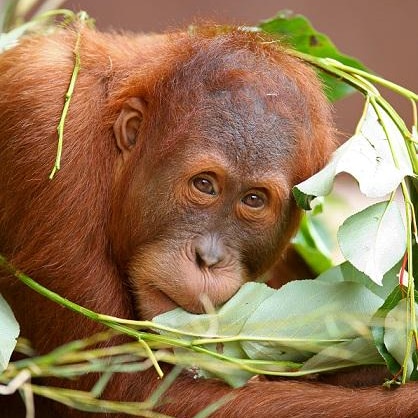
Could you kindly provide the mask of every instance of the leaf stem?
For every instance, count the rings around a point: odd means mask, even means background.
[[[412,338],[417,339],[417,331],[415,305],[415,301],[414,296],[415,292],[413,274],[413,255],[412,248],[413,242],[411,229],[413,225],[412,220],[412,214],[413,206],[408,188],[404,178],[401,183],[401,187],[405,204],[406,228],[407,253],[408,263],[408,283],[407,298],[409,309],[406,320],[408,332],[406,337],[407,341],[406,350],[402,367],[402,383],[406,383],[408,375],[408,363],[411,353]],[[380,108],[376,103],[376,99],[372,96],[371,103],[379,119],[381,125],[384,131],[390,147],[395,166],[399,168],[398,158],[391,139],[391,136],[387,127]]]
[[[327,59],[315,57],[295,50],[289,50],[289,53],[310,64],[332,75],[333,76],[346,82],[354,87],[365,95],[369,94],[369,89],[360,79],[355,76],[351,75],[344,71],[328,63]]]
[[[405,88],[385,79],[373,74],[363,70],[353,67],[344,64],[334,59],[328,58],[323,58],[324,61],[331,63],[334,67],[342,70],[348,73],[357,75],[379,84],[399,94],[412,100],[418,101],[418,95],[412,91]]]
[[[396,168],[399,169],[400,167],[397,154],[396,153],[393,142],[382,113],[380,107],[378,105],[375,97],[371,97],[370,102],[373,108],[374,109],[379,120],[379,122],[382,127],[389,145],[392,156],[393,161]]]
[[[412,107],[413,121],[413,125],[416,129],[418,126],[418,117],[417,106],[416,101],[411,98],[410,99],[411,105]]]
[[[360,133],[366,117],[370,102],[370,96],[368,95],[366,95],[366,99],[364,104],[362,113],[358,123],[357,124],[355,131],[355,135],[357,135]]]
[[[88,15],[84,12],[80,12],[78,15],[80,23],[80,26],[77,32],[75,45],[73,50],[74,58],[74,64],[68,89],[64,97],[64,104],[59,123],[57,127],[58,139],[56,158],[54,166],[50,174],[49,178],[51,181],[59,169],[60,171],[64,137],[64,128],[66,119],[78,76],[81,66],[80,51],[81,33],[85,23],[88,19]]]
[[[418,101],[418,95],[415,93],[394,83],[362,70],[343,64],[336,60],[329,58],[322,58],[316,57],[297,51],[291,51],[291,53],[299,58],[344,81],[353,86],[367,97],[374,97],[377,103],[384,108],[391,117],[402,133],[406,141],[406,144],[411,160],[415,172],[418,172],[418,158],[414,143],[415,142],[414,135],[409,131],[404,122],[388,102],[384,99],[376,88],[370,81],[378,83],[410,99],[413,109],[414,126],[417,127],[417,114],[415,101]]]
[[[206,338],[202,338],[191,341],[191,345],[194,346],[199,345],[216,344],[232,342],[253,341],[264,342],[262,341],[268,342],[267,341],[283,343],[284,345],[287,343],[298,343],[303,344],[315,342],[313,343],[320,345],[321,343],[326,344],[333,343],[337,344],[338,343],[350,341],[351,340],[346,338],[334,339],[322,339],[324,340],[317,339],[313,340],[308,338],[277,338],[269,336],[270,337],[262,337],[252,336],[238,335],[236,336],[224,337]]]

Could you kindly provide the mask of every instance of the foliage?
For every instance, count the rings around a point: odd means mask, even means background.
[[[413,248],[417,241],[416,209],[418,205],[417,192],[418,159],[417,152],[417,95],[397,85],[365,71],[357,63],[345,64],[341,58],[330,54],[339,54],[328,43],[328,39],[316,34],[304,17],[279,14],[276,18],[263,23],[260,27],[274,33],[285,34],[291,29],[292,34],[289,38],[296,48],[296,55],[327,73],[339,78],[362,92],[366,99],[362,116],[353,137],[339,148],[328,165],[317,174],[294,188],[294,195],[299,205],[305,209],[310,209],[312,200],[319,196],[329,195],[336,175],[342,172],[350,173],[357,181],[361,192],[368,197],[385,198],[383,202],[372,205],[347,219],[339,229],[338,240],[342,253],[350,264],[357,269],[360,276],[364,273],[377,284],[382,284],[382,277],[403,257],[404,261],[399,271],[399,283],[407,287],[396,306],[389,305],[388,319],[398,326],[396,332],[385,326],[381,329],[384,338],[375,342],[377,346],[387,344],[394,348],[395,337],[401,338],[405,343],[397,345],[397,358],[400,365],[395,374],[402,373],[402,382],[408,377],[415,378],[416,370],[409,372],[411,362],[416,365],[416,354],[418,343],[416,322],[415,287],[413,272],[415,260]],[[409,99],[412,105],[413,125],[410,131],[392,107],[381,95],[375,84],[380,84]],[[405,223],[402,218],[394,196],[399,190],[403,198]],[[403,314],[402,320],[392,318],[400,310]],[[307,240],[305,247],[310,249],[316,245]],[[312,42],[312,37],[322,40]],[[399,346],[403,354],[401,362]],[[328,58],[318,58],[329,54]]]
[[[360,62],[352,57],[342,54],[326,35],[315,30],[312,26],[308,19],[301,15],[294,15],[288,11],[281,11],[274,17],[260,23],[259,26],[264,32],[279,36],[279,39],[285,41],[298,51],[317,57],[323,57],[332,58],[351,67],[364,70],[367,70]],[[340,81],[332,75],[322,72],[321,76],[325,84],[325,90],[330,101],[334,101],[338,100],[355,91],[349,84]]]
[[[322,203],[316,205],[314,209],[310,212],[306,212],[303,216],[297,233],[293,239],[292,244],[305,262],[317,275],[329,269],[334,265],[331,258],[331,251],[332,243],[329,236],[329,233],[324,224],[318,221],[318,217],[315,215],[322,213]]]
[[[296,376],[321,372],[361,364],[382,364],[383,360],[371,342],[371,335],[368,329],[373,314],[384,301],[370,291],[364,285],[350,281],[329,282],[318,280],[293,281],[276,291],[261,283],[248,283],[216,312],[211,314],[194,315],[179,308],[154,318],[155,323],[186,333],[193,344],[207,347],[207,349],[227,357],[241,358],[243,363],[251,364],[250,360],[262,361],[259,373],[287,376]],[[246,383],[249,377],[249,371],[230,373],[219,366],[212,374],[225,380],[235,387]],[[356,351],[347,351],[347,345],[356,342]]]
[[[0,53],[15,46],[23,35],[30,33],[48,32],[54,29],[57,23],[56,18],[62,18],[62,22],[70,22],[75,20],[75,13],[69,10],[61,9],[57,10],[56,8],[63,4],[65,0],[48,0],[43,2],[38,0],[9,0],[0,12]],[[30,15],[31,19],[26,21]]]
[[[64,4],[66,0],[6,0],[5,4],[0,11],[0,31],[7,35],[15,32],[14,29],[22,28],[26,29],[28,27],[27,22],[30,26],[34,22],[38,22],[38,17],[48,15],[52,10],[52,14],[63,13],[73,14],[73,12],[61,9],[57,10]]]

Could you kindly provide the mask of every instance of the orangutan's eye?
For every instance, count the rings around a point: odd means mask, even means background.
[[[251,208],[255,209],[259,209],[264,207],[266,202],[266,197],[264,193],[258,192],[251,192],[246,195],[241,199],[242,203]]]
[[[218,194],[216,185],[215,181],[207,176],[198,175],[193,178],[192,181],[193,186],[199,191],[206,194],[213,195],[215,195],[214,196]]]

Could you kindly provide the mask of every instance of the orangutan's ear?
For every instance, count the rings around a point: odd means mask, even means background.
[[[143,119],[146,108],[146,104],[144,100],[140,98],[133,97],[125,101],[118,117],[113,126],[114,133],[117,145],[121,152],[125,155],[133,149],[137,143],[139,130]]]

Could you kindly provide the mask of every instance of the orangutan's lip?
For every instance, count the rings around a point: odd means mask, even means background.
[[[156,286],[152,286],[154,287],[148,289],[146,297],[143,301],[139,301],[136,311],[135,316],[137,320],[151,320],[155,317],[175,309],[180,306],[173,300],[164,292]],[[159,309],[155,309],[156,306]]]
[[[197,314],[202,314],[206,313],[206,311],[203,304],[199,303],[198,307],[197,305],[192,306],[189,304],[179,304],[168,295],[164,291],[159,288],[155,288],[161,298],[165,298],[163,299],[168,302],[168,304],[172,306],[170,309],[164,311],[167,312],[176,308],[180,308],[190,313]]]
[[[159,291],[162,295],[168,302],[174,306],[169,310],[172,310],[176,308],[180,308],[190,313],[196,314],[200,314],[205,313],[204,307],[202,305],[201,309],[191,309],[190,306],[184,304],[180,304],[176,302],[171,298],[163,291],[159,289],[158,288]]]
[[[162,290],[158,288],[155,289],[171,304],[174,305],[175,309],[177,307],[182,307],[178,304],[169,296]]]

